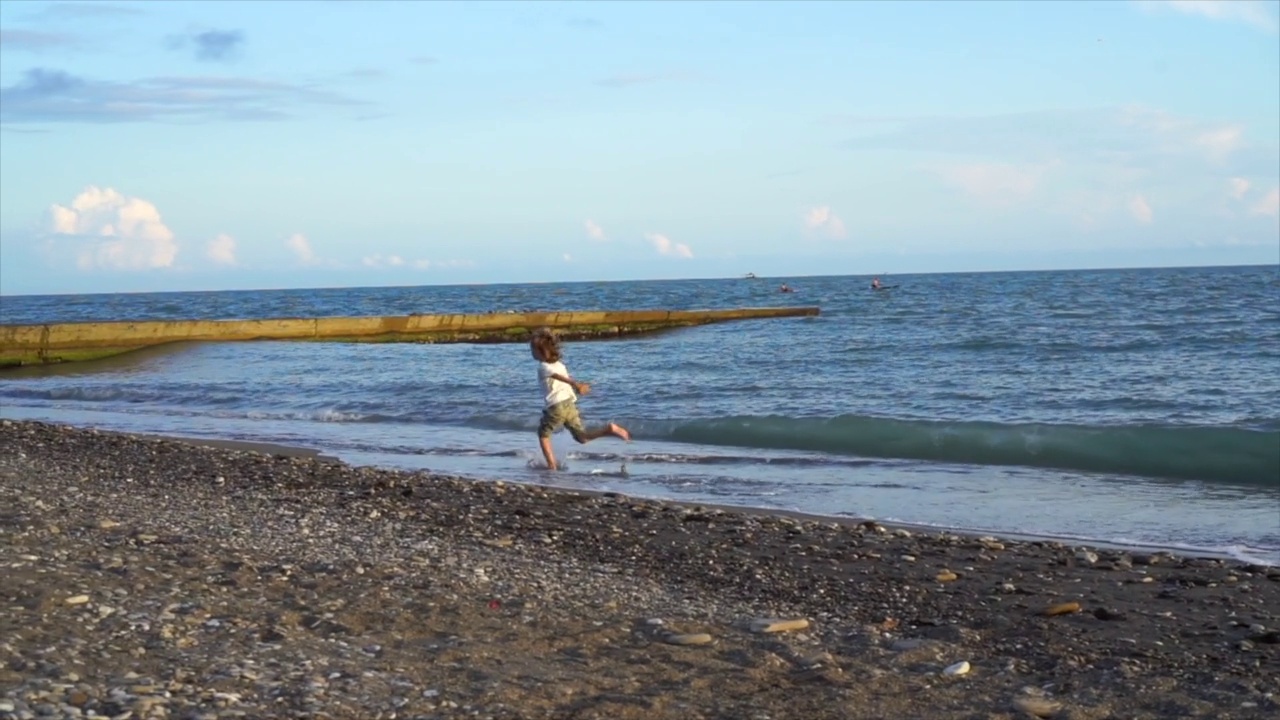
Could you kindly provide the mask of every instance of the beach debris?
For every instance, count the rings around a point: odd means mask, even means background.
[[[806,669],[818,669],[830,665],[834,663],[834,659],[829,652],[823,651],[818,652],[808,655],[800,659],[800,665]]]
[[[764,618],[755,620],[751,623],[751,631],[758,633],[774,633],[805,629],[809,626],[809,621],[803,618],[793,619]]]
[[[1097,563],[1098,559],[1098,554],[1086,549],[1082,549],[1075,554],[1075,559],[1078,561],[1087,565],[1093,565]]]
[[[1261,632],[1250,637],[1250,640],[1267,644],[1280,644],[1280,631],[1274,630]]]
[[[1104,621],[1118,621],[1125,620],[1127,616],[1123,612],[1103,607],[1099,607],[1093,611],[1094,618]]]
[[[947,667],[943,670],[943,674],[949,676],[958,676],[966,674],[970,671],[971,667],[969,662],[965,661],[960,661]]]
[[[988,536],[984,536],[977,539],[976,543],[985,550],[994,551],[1004,550],[1006,546],[995,538]]]
[[[950,570],[944,569],[937,574],[935,578],[938,582],[945,583],[954,581],[958,579],[959,575]]]
[[[1043,611],[1045,616],[1056,616],[1075,613],[1081,611],[1081,606],[1078,602],[1072,601],[1070,602],[1060,603],[1049,607]]]
[[[1059,711],[1061,707],[1060,703],[1045,698],[1032,696],[1021,696],[1013,699],[1013,704],[1014,708],[1021,712],[1040,718],[1046,718],[1050,717]]]
[[[65,605],[74,606],[80,605],[90,602],[90,597],[86,594],[82,594],[69,597],[64,600]]]
[[[689,646],[710,644],[714,638],[708,633],[683,633],[681,634],[674,633],[664,636],[663,641],[672,645]]]

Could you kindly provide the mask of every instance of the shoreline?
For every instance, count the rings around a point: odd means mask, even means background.
[[[1024,542],[1052,542],[1095,549],[1213,559],[1242,564],[1259,564],[1280,567],[1280,562],[1264,563],[1239,558],[1226,551],[1151,543],[1125,542],[1066,535],[1023,533],[1009,531],[974,529],[844,515],[828,515],[792,509],[700,502],[635,495],[614,490],[596,490],[546,483],[519,483],[569,493],[576,493],[590,496],[619,495],[638,500],[650,500],[686,507],[700,507],[715,511],[740,513],[759,516],[782,516],[797,520],[855,525],[872,521],[892,529],[902,529],[917,533],[941,533],[973,538],[990,536],[1004,540]],[[304,446],[190,436],[125,433],[142,437],[188,443],[193,445],[292,457],[314,457],[324,461],[359,467],[321,450]],[[461,475],[467,479],[477,482],[517,482],[503,479]]]
[[[0,545],[8,562],[1,592],[0,645],[9,657],[0,676],[0,717],[100,715],[139,717],[526,718],[936,718],[943,720],[1226,718],[1267,718],[1280,713],[1280,569],[1210,559],[1096,550],[1054,542],[1001,540],[892,528],[871,521],[844,523],[416,472],[356,467],[311,456],[286,456],[36,422],[0,421]]]

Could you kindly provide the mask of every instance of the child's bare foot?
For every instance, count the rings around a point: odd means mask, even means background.
[[[625,428],[615,423],[610,423],[608,427],[611,434],[628,442],[631,440],[631,435]]]

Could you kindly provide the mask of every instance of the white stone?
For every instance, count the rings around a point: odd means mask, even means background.
[[[945,675],[956,676],[967,674],[971,668],[970,664],[966,661],[960,661],[945,668],[943,672]]]

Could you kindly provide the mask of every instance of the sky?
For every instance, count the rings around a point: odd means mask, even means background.
[[[0,3],[0,295],[716,277],[814,275],[1280,263],[1280,0],[1118,0],[1106,2],[315,2],[5,2]]]

